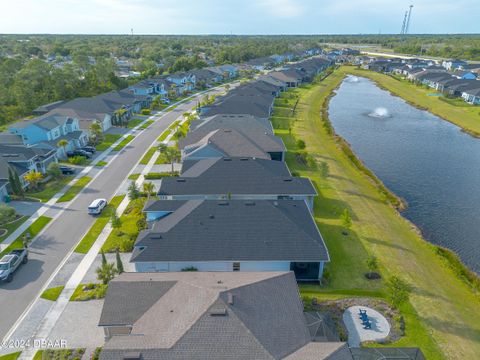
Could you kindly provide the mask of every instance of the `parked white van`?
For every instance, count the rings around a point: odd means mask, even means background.
[[[92,215],[96,215],[100,214],[107,204],[107,200],[102,198],[94,200],[89,206],[88,209],[88,213]]]

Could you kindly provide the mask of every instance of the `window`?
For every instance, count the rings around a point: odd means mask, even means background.
[[[233,262],[233,271],[240,271],[240,262]]]

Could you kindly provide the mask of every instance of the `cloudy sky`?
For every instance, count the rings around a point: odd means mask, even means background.
[[[97,33],[120,34],[130,33],[131,28],[137,34],[322,34],[398,33],[401,27],[404,13],[410,3],[414,4],[410,29],[410,33],[480,33],[480,0],[418,0],[414,1],[398,0],[1,0],[0,33],[76,33],[93,34]]]

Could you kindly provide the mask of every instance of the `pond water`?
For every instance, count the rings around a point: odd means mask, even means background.
[[[388,188],[407,201],[408,207],[402,214],[419,227],[427,240],[455,251],[472,270],[480,274],[480,139],[476,139],[462,132],[460,128],[429,113],[415,108],[401,99],[381,89],[368,79],[355,77],[347,77],[330,101],[329,114],[336,133],[348,141],[356,154],[384,183]]]

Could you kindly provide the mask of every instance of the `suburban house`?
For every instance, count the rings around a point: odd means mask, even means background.
[[[137,272],[169,272],[192,268],[203,271],[294,271],[298,281],[319,281],[322,276],[324,263],[329,261],[329,255],[323,239],[305,202],[294,200],[227,200],[221,201],[207,200],[169,201],[165,200],[156,205],[158,211],[167,214],[150,224],[150,228],[141,232],[136,242],[130,262],[134,263]]]
[[[459,70],[454,71],[448,72],[451,76],[457,78],[457,79],[472,80],[476,80],[477,78],[477,74],[473,72],[469,71]]]
[[[463,91],[461,97],[467,102],[474,105],[480,105],[480,82],[476,82],[479,83],[464,90]]]
[[[188,200],[195,199],[218,200],[280,200],[284,199],[305,201],[310,210],[313,210],[313,200],[317,193],[309,178],[292,177],[285,162],[273,161],[257,158],[237,158],[213,158],[194,161],[188,160],[183,162],[180,177],[167,177],[162,180],[158,193],[160,200]],[[156,215],[147,209],[156,201],[152,201],[144,210],[147,215],[147,220],[154,220]]]
[[[48,165],[53,162],[57,162],[56,150],[38,147],[31,147],[0,144],[0,156],[11,165],[19,166],[28,169],[31,171],[36,171],[45,174],[47,170]]]
[[[220,273],[216,272],[176,272],[172,273],[123,273],[109,283],[99,322],[105,333],[106,341],[100,354],[100,360],[116,360],[120,359],[137,360],[181,359],[202,360],[249,359],[262,360],[284,359],[289,360],[354,360],[346,343],[324,339],[318,336],[318,316],[312,313],[305,312],[293,274],[289,272]]]
[[[2,157],[0,157],[0,202],[4,202],[9,193],[9,175],[10,171],[14,171],[18,176],[20,180],[21,184],[24,189],[28,187],[28,182],[23,177],[28,174],[32,170],[28,167],[14,162],[10,163]]]
[[[269,76],[274,78],[287,84],[287,87],[298,87],[302,82],[303,76],[298,73],[297,71],[291,70],[283,70],[281,71],[274,71],[269,73]]]
[[[265,119],[269,119],[270,116],[273,110],[273,97],[272,100],[259,96],[244,97],[236,96],[231,96],[218,99],[213,105],[200,109],[200,114],[206,116],[211,116],[221,114],[246,114]]]
[[[185,138],[178,140],[179,148],[186,153],[191,153],[193,148],[198,149],[202,146],[206,146],[217,150],[212,152],[210,157],[239,156],[266,158],[273,160],[283,161],[286,149],[281,138],[274,135],[271,127],[271,123],[255,117],[246,115],[226,115],[224,114],[193,122],[190,130]]]
[[[179,94],[182,94],[188,91],[192,91],[195,89],[196,83],[196,78],[194,74],[188,73],[176,73],[178,74],[174,74],[168,75],[166,79],[174,84]]]
[[[238,73],[238,67],[234,65],[228,64],[224,64],[226,65],[222,65],[218,66],[218,68],[222,73],[227,75],[226,77],[230,78],[234,78],[237,77]]]
[[[57,157],[65,157],[65,151],[69,151],[86,145],[88,141],[88,137],[86,133],[80,129],[79,123],[78,119],[62,115],[55,111],[31,120],[25,120],[13,124],[9,129],[10,134],[20,135],[26,145],[46,144],[54,147],[58,147],[57,153]],[[58,146],[59,140],[67,140],[67,145],[63,148]]]
[[[442,62],[442,66],[446,69],[448,70],[452,70],[457,69],[463,66],[467,65],[467,62],[462,60],[456,59],[452,59],[454,60],[446,60]]]
[[[259,77],[258,78],[258,82],[262,82],[273,85],[279,88],[280,90],[281,91],[285,91],[287,88],[287,86],[286,82],[284,82],[268,75],[263,75]]]
[[[205,68],[201,69],[198,69],[188,72],[195,76],[196,80],[196,87],[202,89],[213,86],[214,84],[219,83],[223,81],[223,76],[220,71],[218,72],[214,71],[213,68]]]

